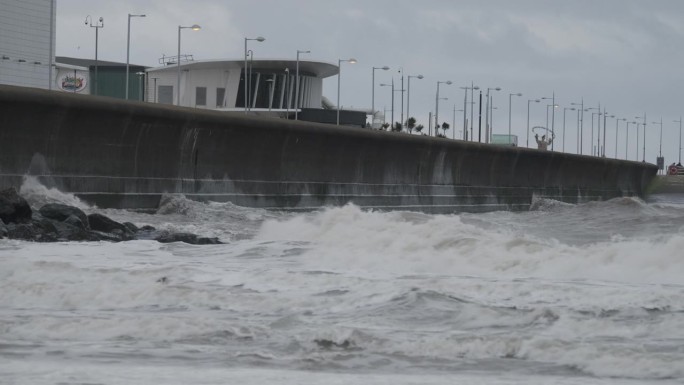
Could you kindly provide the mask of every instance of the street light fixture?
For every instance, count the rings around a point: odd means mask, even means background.
[[[103,28],[103,17],[99,17],[99,23],[94,24],[93,26],[92,17],[88,14],[85,20],[85,24],[91,26],[89,27],[95,28],[95,75],[93,85],[95,95],[98,95],[97,83],[98,77],[98,33],[100,28]]]
[[[512,100],[512,96],[516,96],[521,97],[522,95],[522,93],[510,93],[509,96],[509,128],[508,132],[509,138],[509,142],[511,139],[511,112]]]
[[[388,66],[384,66],[382,67],[372,67],[372,95],[371,122],[371,128],[373,128],[375,115],[376,114],[374,106],[374,102],[375,98],[374,94],[375,84],[374,77],[375,71],[376,69],[380,69],[386,71],[390,69],[390,67]]]
[[[502,89],[499,87],[486,88],[486,97],[485,120],[485,136],[486,138],[485,143],[489,143],[489,138],[491,134],[491,130],[492,120],[491,116],[493,113],[493,101],[490,97],[490,90],[500,91]]]
[[[646,130],[646,126],[647,120],[645,112],[643,117],[635,117],[635,119],[643,119],[643,150],[642,157],[643,155],[642,162],[645,162],[645,148]],[[637,155],[637,161],[638,159],[638,153]]]
[[[578,114],[577,145],[577,154],[583,154],[583,143],[582,145],[583,137],[583,116],[585,111],[583,101],[583,97],[580,103],[571,103],[571,105],[577,107],[579,106]]]
[[[472,140],[473,128],[473,122],[472,124],[473,116],[474,96],[474,90],[479,90],[479,86],[474,86],[473,82],[471,82],[471,86],[461,87],[460,88],[465,90],[464,103],[464,110],[463,119],[464,125],[463,136],[463,140],[467,140],[468,138],[467,109],[467,105],[468,103],[467,98],[468,94],[468,90],[471,90],[471,113],[470,132],[471,136],[470,140]]]
[[[254,41],[261,42],[265,41],[265,37],[259,36],[255,38],[244,38],[244,65],[243,74],[244,82],[243,86],[244,100],[244,113],[246,114],[249,109],[248,106],[251,95],[251,75],[248,80],[248,67],[247,63],[248,59],[248,49],[247,47],[248,41]]]
[[[180,69],[181,47],[181,29],[190,29],[193,31],[197,31],[201,29],[200,25],[195,24],[191,26],[184,26],[178,25],[178,45],[177,68],[177,106],[180,106],[181,95],[180,90],[180,82],[181,74]]]
[[[439,121],[438,117],[439,111],[439,99],[440,101],[439,94],[439,88],[440,84],[444,84],[451,85],[453,81],[447,80],[449,81],[438,81],[437,83],[436,98],[435,115],[435,119],[436,125],[439,125]]]
[[[132,17],[146,17],[146,14],[128,14],[127,38],[127,56],[126,63],[125,96],[126,100],[130,99],[129,98],[129,69],[130,47],[130,26]],[[180,39],[179,42],[180,45]]]
[[[353,58],[349,58],[351,59],[338,59],[338,75],[337,96],[337,115],[336,124],[339,125],[340,117],[340,88],[341,68],[341,63],[346,62],[350,64],[356,64],[357,60]]]
[[[614,146],[616,147],[615,152],[615,159],[618,159],[618,124],[620,120],[625,121],[628,119],[624,118],[616,118],[616,126],[615,133],[616,131],[615,141],[616,145]]]
[[[298,120],[299,98],[299,90],[300,86],[299,85],[300,81],[299,72],[299,55],[303,53],[310,53],[310,50],[297,50],[296,65],[296,80],[295,101],[295,120]]]
[[[660,126],[660,142],[659,153],[659,157],[662,157],[662,126],[663,128],[662,117],[660,121],[661,122],[652,122],[652,124],[659,124]]]
[[[411,78],[423,79],[424,78],[422,74],[418,74],[420,75],[410,75],[408,76],[407,85],[407,119],[411,117],[410,114],[410,82]]]
[[[675,120],[672,122],[679,123],[679,144],[678,161],[678,165],[681,165],[682,142],[682,141],[682,120],[681,116],[679,120]]]

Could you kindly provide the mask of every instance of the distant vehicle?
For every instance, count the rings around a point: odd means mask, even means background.
[[[492,134],[491,137],[491,143],[494,144],[499,145],[503,145],[518,146],[518,139],[517,135],[499,134]]]

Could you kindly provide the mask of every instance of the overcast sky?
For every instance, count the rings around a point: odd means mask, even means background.
[[[145,13],[148,17],[131,19],[131,63],[157,67],[161,55],[176,55],[178,25],[201,24],[202,31],[183,30],[182,53],[192,54],[197,59],[242,59],[245,37],[265,36],[264,43],[249,42],[256,58],[295,58],[297,50],[312,50],[308,59],[337,63],[338,59],[354,57],[359,63],[342,65],[341,105],[348,107],[371,108],[372,67],[391,66],[389,71],[376,70],[376,83],[389,83],[394,76],[396,88],[400,90],[400,67],[406,75],[424,74],[424,80],[411,79],[411,114],[427,127],[427,114],[435,109],[436,81],[453,81],[454,85],[440,85],[440,98],[440,120],[452,123],[454,107],[463,108],[464,92],[460,87],[473,83],[482,88],[499,87],[503,90],[494,94],[494,133],[508,133],[509,93],[523,93],[522,97],[513,97],[512,130],[525,145],[528,100],[554,95],[560,107],[556,110],[556,150],[562,146],[563,109],[584,98],[585,107],[606,106],[608,113],[634,122],[636,115],[648,115],[646,160],[654,163],[659,150],[659,126],[651,122],[663,120],[663,152],[667,165],[678,159],[679,123],[674,123],[684,112],[684,1],[680,0],[230,0],[57,0],[57,56],[94,58],[95,30],[84,25],[85,16],[103,17],[105,26],[100,32],[99,59],[126,62],[127,14]],[[576,150],[576,112],[567,110],[566,131],[566,151]],[[546,125],[546,101],[531,104],[531,126]],[[375,86],[375,107],[391,109],[390,88]],[[615,154],[615,119],[608,118],[607,156]],[[324,81],[324,95],[336,102],[337,77]],[[625,123],[620,121],[618,156],[625,157]],[[636,148],[634,125],[629,126],[629,157],[634,160]],[[585,155],[588,151],[592,111],[585,113]],[[399,120],[401,92],[396,93],[395,120]],[[456,134],[462,129],[462,112],[456,114]]]

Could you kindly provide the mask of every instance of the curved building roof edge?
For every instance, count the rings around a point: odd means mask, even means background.
[[[209,69],[218,67],[239,68],[244,68],[244,59],[211,59],[209,60],[198,60],[183,62],[180,63],[180,67],[186,69]],[[324,78],[337,75],[339,71],[338,65],[333,63],[313,60],[305,60],[299,59],[299,66],[300,72],[307,72],[312,73],[319,77]],[[260,70],[272,70],[283,71],[287,68],[294,73],[297,63],[296,59],[286,58],[269,58],[267,59],[255,59],[250,61],[253,69]],[[147,69],[147,72],[153,72],[174,69],[178,67],[174,63]]]

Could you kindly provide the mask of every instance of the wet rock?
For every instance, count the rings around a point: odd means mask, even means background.
[[[113,233],[117,230],[123,234],[133,237],[133,232],[130,230],[123,224],[115,221],[101,214],[96,213],[88,215],[88,221],[92,230],[98,231],[106,233]]]
[[[182,242],[194,245],[221,244],[218,238],[214,238],[200,237],[195,234],[189,233],[177,233],[163,232],[154,239],[163,244],[164,243]]]
[[[26,200],[17,193],[16,189],[12,188],[0,191],[0,220],[6,224],[15,223],[26,223],[30,221],[32,217],[32,211]]]
[[[69,218],[73,216],[79,219],[83,225],[85,229],[89,228],[88,223],[89,225],[88,219],[86,215],[83,211],[76,207],[62,204],[54,203],[50,203],[45,205],[40,208],[39,212],[43,217],[61,222],[68,220]]]
[[[63,223],[85,230],[87,229],[87,223],[83,223],[82,219],[74,215],[72,215],[63,221]]]
[[[56,236],[52,233],[47,232],[36,222],[32,222],[30,223],[19,223],[17,224],[13,223],[7,226],[8,232],[8,238],[15,239],[38,242],[54,242],[58,240]]]
[[[137,233],[140,229],[134,224],[130,222],[124,222],[123,225],[127,228],[133,233]]]

